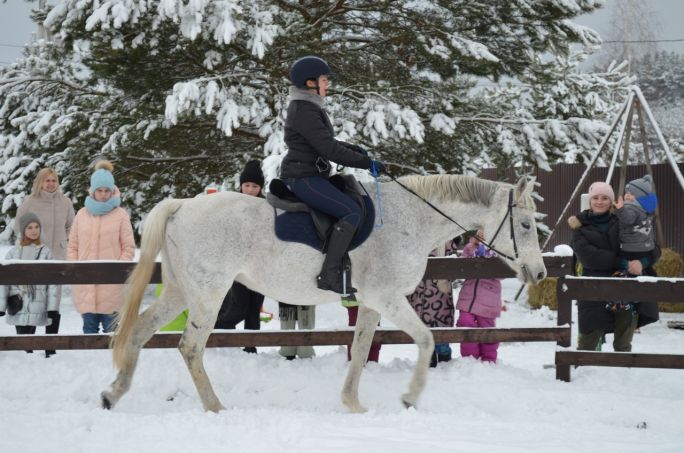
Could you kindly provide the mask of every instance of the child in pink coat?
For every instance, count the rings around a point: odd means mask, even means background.
[[[466,279],[460,291],[456,308],[460,311],[459,317],[456,326],[461,327],[473,327],[486,328],[495,327],[495,319],[500,316],[502,308],[502,289],[500,279]],[[489,362],[496,362],[499,343],[462,343],[460,348],[462,357],[471,356]],[[472,237],[464,248],[462,256],[467,258],[478,257],[491,258],[497,254],[480,243],[480,239],[484,239],[482,231],[478,231],[476,235]]]
[[[85,207],[78,211],[70,231],[67,257],[69,261],[100,260],[115,260],[130,261],[134,258],[135,245],[132,227],[129,215],[120,205],[120,194],[114,183],[112,163],[106,161],[101,161],[96,164],[94,172],[91,177],[90,193],[85,202]],[[83,317],[83,333],[99,333],[100,324],[104,333],[114,330],[115,314],[123,304],[122,285],[73,285],[73,300],[75,307]]]

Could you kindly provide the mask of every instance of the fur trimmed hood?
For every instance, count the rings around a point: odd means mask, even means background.
[[[579,216],[572,216],[568,218],[567,222],[571,229],[575,230],[581,228],[583,224],[578,217]]]
[[[576,230],[593,222],[590,219],[592,214],[591,210],[587,209],[574,216],[569,217],[567,221],[571,229]],[[609,212],[612,215],[614,215],[614,210],[611,208]]]

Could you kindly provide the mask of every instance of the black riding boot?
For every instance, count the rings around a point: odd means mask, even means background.
[[[345,272],[344,265],[345,255],[350,245],[355,233],[356,229],[353,225],[343,220],[336,222],[332,233],[324,262],[320,274],[317,278],[318,288],[333,291],[340,294],[347,295],[357,291],[351,285],[350,272]]]

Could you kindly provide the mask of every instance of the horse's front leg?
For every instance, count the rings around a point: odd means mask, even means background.
[[[402,401],[406,408],[415,406],[420,395],[425,387],[430,359],[434,350],[434,338],[431,331],[424,324],[404,296],[397,295],[386,305],[382,315],[392,322],[400,329],[407,333],[414,341],[419,349],[419,353],[415,370],[409,385],[409,391],[402,396]]]
[[[199,394],[205,410],[215,412],[225,409],[216,395],[210,382],[203,363],[203,355],[208,338],[212,331],[215,324],[220,304],[204,300],[197,303],[190,308],[186,327],[179,344],[179,349],[185,361],[194,383]]]
[[[351,349],[351,355],[352,359],[342,391],[342,401],[352,412],[357,413],[366,412],[366,409],[360,404],[358,396],[358,388],[361,374],[369,352],[377,325],[380,319],[380,314],[360,304],[354,337]]]
[[[142,313],[139,318],[128,343],[125,347],[126,358],[124,367],[120,369],[115,380],[112,384],[110,390],[101,392],[101,402],[104,409],[111,409],[129,389],[141,349],[160,327],[168,323],[184,309],[184,301],[180,292],[171,284],[167,284],[161,297]]]

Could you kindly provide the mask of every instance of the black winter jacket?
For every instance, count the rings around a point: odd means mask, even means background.
[[[289,104],[284,132],[284,140],[288,147],[288,152],[281,165],[280,178],[299,178],[317,175],[328,177],[331,169],[330,161],[346,166],[364,169],[370,168],[371,160],[368,156],[356,151],[353,146],[335,139],[333,127],[325,111],[318,105],[312,102],[295,98]]]
[[[569,219],[569,223],[573,230],[571,245],[576,257],[582,266],[582,275],[586,276],[609,277],[620,268],[619,222],[617,216],[610,214],[607,231],[603,231],[591,221],[591,211],[587,210]],[[578,321],[580,333],[588,333],[600,329],[607,333],[612,333],[614,329],[614,317],[612,312],[605,308],[605,303],[597,302],[586,302],[578,301]],[[642,326],[658,320],[658,311],[657,304],[652,302],[642,302],[637,305],[637,311],[639,315],[638,326]],[[655,275],[654,269],[650,266],[644,270],[644,275]],[[659,257],[659,250],[656,246],[652,263]]]

